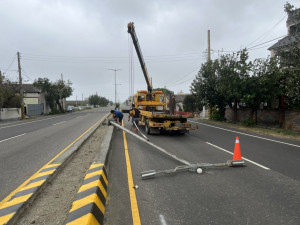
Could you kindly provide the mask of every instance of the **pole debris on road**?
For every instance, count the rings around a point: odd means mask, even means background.
[[[196,172],[200,174],[202,174],[205,169],[220,167],[241,167],[245,166],[245,163],[241,156],[239,141],[238,137],[237,136],[235,147],[233,158],[233,160],[228,160],[227,162],[223,163],[191,163],[174,155],[170,153],[164,149],[152,143],[148,140],[146,140],[133,132],[114,122],[110,120],[109,123],[110,124],[121,129],[125,132],[130,134],[140,140],[150,145],[161,152],[162,152],[178,162],[185,164],[186,165],[178,166],[173,169],[158,171],[153,170],[145,171],[141,173],[142,179],[147,179],[152,178],[156,175],[163,174],[168,174],[185,171]]]

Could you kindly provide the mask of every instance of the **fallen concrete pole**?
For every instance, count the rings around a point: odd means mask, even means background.
[[[203,170],[204,169],[220,167],[240,167],[245,166],[245,164],[244,160],[228,160],[227,162],[223,163],[213,163],[215,164],[207,163],[191,163],[174,155],[170,153],[164,149],[150,142],[149,139],[146,140],[133,132],[116,123],[112,121],[109,121],[109,123],[121,129],[127,133],[130,134],[145,143],[146,143],[151,146],[170,157],[179,162],[185,164],[185,166],[178,166],[174,169],[159,171],[151,170],[142,172],[142,179],[146,179],[154,177],[155,175],[162,174],[168,174],[183,171],[187,171],[196,172],[200,174],[202,174]]]
[[[128,133],[145,143],[146,143],[151,146],[155,148],[160,151],[169,156],[177,161],[178,161],[184,164],[189,166],[190,164],[189,162],[183,159],[178,158],[178,157],[168,152],[164,149],[150,142],[148,138],[148,140],[146,140],[133,132],[132,132],[129,130],[112,121],[109,121],[109,123],[121,129],[127,133]]]

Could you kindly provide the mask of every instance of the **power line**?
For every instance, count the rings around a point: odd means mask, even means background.
[[[71,63],[117,63],[115,62],[124,63],[128,63],[128,57],[113,57],[109,56],[97,57],[76,57],[70,56],[72,57],[64,56],[55,56],[39,55],[27,54],[23,54],[23,60],[32,61],[56,62]],[[201,54],[203,53],[186,53],[182,54],[176,54],[153,56],[148,56],[144,58],[149,62],[159,62],[159,63],[163,62],[182,61],[193,60],[198,59]],[[133,63],[138,63],[137,58],[134,58]]]
[[[256,45],[248,48],[248,50],[249,50],[256,47],[270,42],[275,40],[288,36],[286,35],[270,40]]]
[[[11,67],[15,60],[17,55],[15,55],[15,56],[10,64],[3,74],[5,74],[8,70],[9,72],[10,67]]]
[[[24,72],[23,75],[32,81],[34,80],[32,79],[31,79],[29,75],[27,73],[23,68],[20,69]]]
[[[269,35],[270,34],[270,30],[271,31],[281,23],[281,21],[287,17],[287,15],[286,15],[281,19],[269,30],[264,33],[256,39],[255,40],[251,42],[247,45],[245,46],[247,47],[252,44],[256,42],[256,41],[260,39],[264,36],[265,36],[263,39]]]
[[[246,49],[249,51],[252,50],[261,49],[259,48],[255,48],[257,47],[265,44],[279,39],[285,37],[287,37],[287,35],[283,35],[283,36],[278,37],[268,41],[252,46]],[[211,50],[211,51],[220,53],[224,52],[227,53],[225,52],[230,53],[235,53],[241,51],[241,49],[239,50],[225,50],[221,49],[223,50]],[[270,45],[266,46],[269,47],[269,46]],[[263,48],[262,46],[261,48]]]
[[[173,87],[175,87],[182,84],[189,82],[193,79],[195,78],[189,78],[189,79],[180,83],[175,85],[170,85]]]
[[[198,70],[199,68],[200,70],[200,66],[198,64],[197,67],[193,69],[193,70],[185,74],[178,79],[170,82],[170,83],[167,84],[169,85],[164,85],[169,87],[172,86],[173,86],[180,81],[188,76],[192,75],[194,71]]]

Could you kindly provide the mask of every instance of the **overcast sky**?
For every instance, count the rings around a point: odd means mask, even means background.
[[[24,83],[31,83],[39,77],[46,77],[53,81],[61,79],[61,73],[64,80],[70,80],[74,89],[73,94],[69,99],[80,100],[96,93],[113,101],[115,98],[114,71],[108,69],[121,69],[117,73],[117,99],[121,102],[128,98],[131,91],[129,68],[130,50],[131,40],[126,28],[129,22],[134,22],[136,31],[149,74],[152,78],[154,88],[165,87],[177,93],[181,91],[189,93],[190,85],[202,64],[206,60],[207,40],[207,30],[211,30],[211,40],[212,58],[216,59],[221,52],[234,51],[247,47],[251,49],[249,52],[251,59],[260,58],[266,58],[271,53],[266,49],[277,41],[267,42],[287,34],[286,25],[287,18],[284,9],[285,0],[253,0],[249,1],[233,0],[160,0],[71,0],[0,0],[0,69],[4,75],[14,81],[18,81],[17,64],[17,51],[21,54],[22,77]],[[134,50],[134,91],[146,88],[146,84]],[[291,4],[298,8],[300,4],[299,0],[288,0]]]

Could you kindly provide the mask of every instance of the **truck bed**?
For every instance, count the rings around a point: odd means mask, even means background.
[[[146,116],[150,118],[159,118],[168,119],[172,119],[176,120],[177,119],[188,118],[192,118],[192,116],[188,115],[171,114],[169,114],[164,111],[154,111],[152,112],[148,111],[140,110],[141,115]]]

